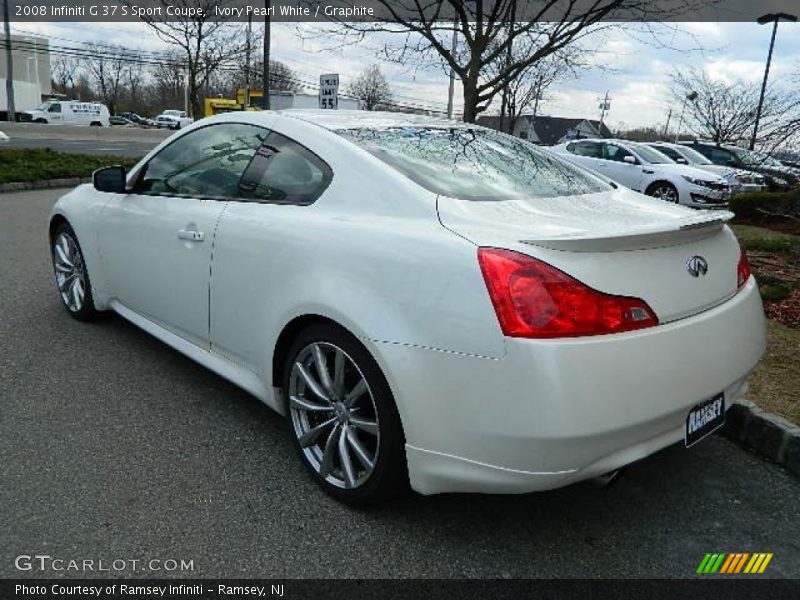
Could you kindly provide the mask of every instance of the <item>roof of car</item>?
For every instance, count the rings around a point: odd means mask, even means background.
[[[401,127],[425,127],[450,128],[483,127],[472,124],[423,115],[389,112],[353,110],[295,109],[275,111],[279,115],[309,122],[330,130],[355,129],[379,129]]]

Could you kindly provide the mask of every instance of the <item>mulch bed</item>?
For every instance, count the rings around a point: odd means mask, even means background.
[[[768,276],[782,280],[790,285],[794,282],[800,282],[800,258],[794,253],[782,254],[758,251],[748,251],[747,255],[753,269],[758,276]],[[765,312],[768,317],[776,320],[789,327],[800,329],[800,290],[794,288],[787,297],[777,302],[764,301]]]

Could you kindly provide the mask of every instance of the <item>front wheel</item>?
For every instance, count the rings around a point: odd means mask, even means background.
[[[51,247],[56,284],[63,304],[72,317],[82,321],[90,320],[96,315],[89,278],[81,249],[74,232],[67,223],[63,223],[56,230],[53,236]]]
[[[647,194],[656,198],[672,203],[679,203],[679,195],[675,186],[668,182],[657,182],[648,189]]]
[[[292,345],[284,369],[283,387],[292,440],[306,467],[320,486],[336,499],[351,504],[373,503],[389,499],[407,488],[407,474],[404,451],[404,439],[400,419],[388,384],[375,360],[356,338],[341,328],[332,324],[320,323],[309,327],[300,334]]]

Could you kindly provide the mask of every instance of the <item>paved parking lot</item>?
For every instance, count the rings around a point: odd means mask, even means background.
[[[0,148],[49,148],[56,151],[71,153],[98,154],[134,157],[142,156],[173,132],[166,130],[117,127],[97,127],[24,123],[10,123],[0,123],[0,129],[10,137],[10,141],[3,143]]]
[[[413,496],[379,509],[355,511],[337,504],[318,491],[292,452],[282,420],[251,397],[113,315],[87,326],[71,319],[60,306],[53,286],[45,238],[46,216],[56,191],[0,195],[0,266],[3,276],[0,328],[0,537],[0,578],[44,574],[16,572],[13,558],[21,554],[44,554],[67,559],[193,559],[194,577],[691,577],[705,552],[773,552],[767,575],[800,578],[800,481],[718,436],[690,449],[672,448],[631,467],[610,490],[584,483],[549,493],[509,497],[454,495],[427,498]],[[164,573],[124,572],[128,575],[158,576]]]

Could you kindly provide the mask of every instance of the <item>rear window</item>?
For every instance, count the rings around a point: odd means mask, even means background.
[[[610,186],[599,179],[580,169],[547,154],[526,141],[499,133],[480,129],[454,128],[413,128],[353,129],[341,130],[337,133],[365,149],[412,180],[434,193],[467,200],[496,200],[577,195],[611,190]]]

